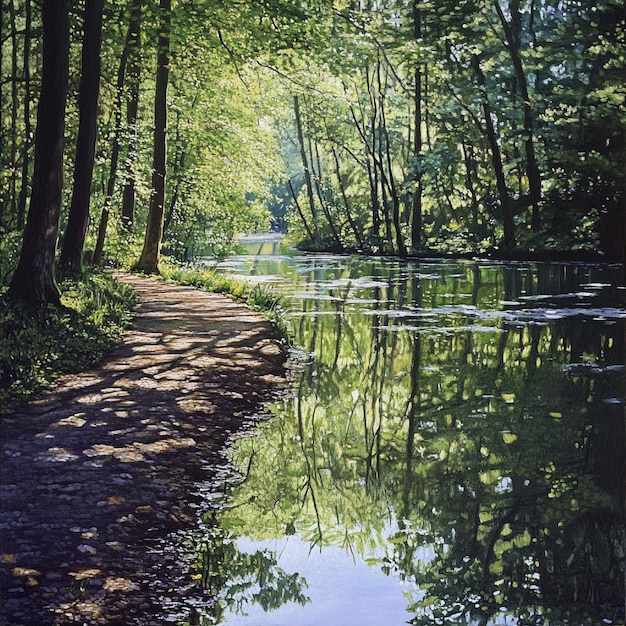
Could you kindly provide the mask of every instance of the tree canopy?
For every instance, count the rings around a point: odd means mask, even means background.
[[[622,260],[624,253],[626,129],[625,98],[626,41],[623,5],[615,1],[487,0],[464,2],[405,0],[340,0],[239,2],[126,0],[116,3],[72,0],[66,8],[53,0],[3,0],[0,29],[0,221],[2,269],[5,284],[18,264],[20,243],[25,240],[24,255],[47,246],[47,283],[52,281],[57,228],[68,265],[80,267],[80,260],[137,263],[147,224],[157,244],[152,250],[185,259],[198,255],[227,253],[239,233],[285,227],[304,248],[384,254],[458,253],[599,255],[608,260]],[[67,76],[61,199],[40,225],[52,240],[52,248],[24,230],[38,206],[37,155],[43,148],[42,125],[50,126],[54,112],[46,103],[46,11],[65,11],[70,22],[69,46],[54,38],[55,50],[66,51]],[[100,35],[103,43],[98,59],[85,53],[94,51]],[[83,215],[73,218],[67,209],[79,204]],[[157,257],[143,268],[159,270]],[[50,37],[64,37],[58,28]]]

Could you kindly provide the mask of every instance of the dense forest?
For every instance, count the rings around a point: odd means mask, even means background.
[[[179,259],[229,252],[237,234],[274,228],[284,230],[305,249],[400,255],[488,253],[506,257],[555,255],[623,260],[626,188],[626,14],[623,2],[576,0],[359,0],[265,0],[257,2],[122,0],[113,4],[102,0],[2,0],[0,31],[0,280],[17,299],[38,303],[59,301],[54,266],[80,272],[84,264],[124,263],[146,272],[157,272],[161,252]]]

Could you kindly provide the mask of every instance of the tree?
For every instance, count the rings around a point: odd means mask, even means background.
[[[124,187],[122,211],[122,225],[129,232],[133,230],[135,205],[135,182],[132,173],[132,164],[136,158],[137,128],[137,115],[139,96],[140,68],[139,58],[140,48],[140,38],[143,0],[133,0],[131,7],[129,24],[117,71],[115,95],[113,109],[114,126],[109,169],[106,186],[106,191],[98,227],[93,259],[93,264],[99,266],[102,260],[110,214],[116,184],[121,144],[122,124],[122,105],[124,97],[124,88],[126,83],[130,83],[127,105],[127,124],[129,135],[129,141],[126,170],[127,178]]]
[[[171,0],[160,0],[159,7],[159,29],[156,86],[154,106],[154,123],[155,121],[152,185],[152,193],[142,253],[134,269],[148,273],[158,273],[158,268],[163,231],[166,171],[167,143],[167,94],[169,75],[169,65],[171,22]]]
[[[515,30],[508,22],[500,5],[499,0],[495,0],[496,11],[503,28],[507,44],[507,48],[513,64],[516,79],[523,105],[524,144],[526,157],[526,164],[530,202],[532,207],[532,229],[535,233],[539,232],[541,223],[539,209],[541,198],[541,179],[534,146],[534,119],[526,75],[521,58],[520,24],[520,17],[519,0],[509,3],[509,9],[512,23],[519,25]]]
[[[422,128],[423,117],[422,112],[422,68],[419,60],[415,63],[414,76],[414,127],[413,156],[416,161],[415,166],[417,170],[415,189],[413,193],[411,227],[411,244],[414,251],[422,246],[422,191],[422,175],[420,163],[423,145]],[[417,43],[422,39],[422,19],[420,5],[418,0],[412,0],[413,37]]]
[[[34,171],[30,204],[20,258],[10,284],[9,297],[42,307],[48,303],[60,304],[60,295],[55,279],[55,259],[63,180],[63,158],[65,115],[69,67],[69,29],[68,0],[44,0],[42,9],[43,29],[43,63],[41,87],[37,118]]]
[[[510,195],[507,187],[500,146],[493,121],[491,105],[487,93],[485,76],[482,69],[479,55],[475,54],[472,57],[472,62],[480,92],[480,99],[483,111],[487,139],[490,147],[492,163],[496,180],[496,186],[501,209],[504,232],[504,248],[511,251],[515,246],[515,238],[514,225]]]
[[[100,80],[100,57],[102,34],[102,15],[104,0],[86,0],[85,5],[84,30],[82,53],[82,69],[79,93],[79,125],[74,168],[74,179],[72,199],[59,263],[75,271],[81,269],[84,243],[89,220],[92,181],[95,156],[97,125],[97,114]]]
[[[128,81],[129,87],[127,101],[126,119],[129,138],[125,172],[126,176],[123,192],[122,215],[122,226],[129,231],[134,230],[136,195],[136,187],[133,172],[134,163],[137,157],[137,135],[140,77],[141,65],[140,61],[141,43],[142,0],[134,0],[132,4],[127,43],[129,49],[128,62]]]

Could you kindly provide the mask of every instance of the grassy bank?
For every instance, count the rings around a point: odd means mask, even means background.
[[[78,372],[98,362],[120,339],[131,318],[130,310],[136,301],[135,293],[128,287],[120,284],[103,272],[89,272],[79,279],[69,278],[60,281],[63,308],[50,307],[36,312],[20,304],[8,301],[0,295],[0,413],[8,412],[33,393],[50,385],[55,379],[64,374]]]

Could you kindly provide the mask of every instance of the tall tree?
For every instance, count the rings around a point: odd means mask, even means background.
[[[137,151],[138,131],[137,133],[141,63],[141,28],[143,0],[133,0],[131,8],[127,45],[129,49],[128,64],[128,88],[126,117],[127,129],[129,138],[125,169],[126,178],[123,191],[122,208],[122,226],[130,232],[134,229],[136,197],[136,189],[134,171],[134,166],[137,156]]]
[[[169,76],[171,21],[171,0],[160,0],[159,7],[159,31],[154,116],[155,127],[154,134],[153,168],[152,181],[152,192],[142,253],[135,267],[138,270],[150,274],[159,272],[158,268],[163,231],[166,172],[167,140],[167,93]]]
[[[318,237],[318,220],[312,182],[311,171],[309,164],[304,137],[302,118],[299,102],[299,98],[296,94],[293,99],[295,119],[298,139],[303,167],[304,176],[312,222],[312,226],[315,242]]]
[[[81,270],[83,250],[89,220],[91,193],[95,155],[97,124],[97,114],[100,83],[100,58],[102,35],[102,16],[104,0],[85,0],[84,27],[82,50],[82,70],[79,91],[79,125],[75,157],[73,190],[67,226],[59,263],[74,270]]]
[[[511,15],[511,23],[508,22],[498,0],[495,0],[495,8],[504,31],[507,44],[507,49],[513,64],[516,79],[523,105],[524,145],[525,149],[529,196],[532,209],[531,223],[533,232],[539,232],[541,224],[539,207],[541,200],[541,178],[535,151],[534,126],[534,119],[526,74],[523,65],[521,55],[521,43],[519,34],[520,12],[519,1],[510,2],[508,8]],[[518,28],[514,29],[511,24],[518,24]]]
[[[422,241],[422,170],[420,161],[422,156],[422,69],[420,60],[416,59],[414,71],[414,91],[413,98],[414,102],[413,139],[413,156],[415,160],[415,186],[412,199],[411,234],[411,245],[414,250],[420,249]],[[413,37],[416,43],[422,40],[422,18],[419,0],[413,0],[412,5]]]
[[[116,184],[121,143],[120,139],[122,132],[122,105],[124,97],[124,89],[127,82],[127,75],[130,75],[130,82],[127,110],[128,131],[130,136],[127,160],[127,164],[136,157],[137,115],[139,88],[139,72],[138,49],[143,0],[133,0],[131,8],[129,24],[123,50],[118,65],[114,106],[114,132],[111,150],[110,165],[106,187],[106,192],[100,217],[95,248],[93,256],[93,265],[100,265],[103,255],[112,202]],[[132,230],[134,219],[134,206],[135,202],[134,179],[126,166],[130,180],[125,183],[122,213],[122,224],[128,230]],[[132,201],[130,214],[128,207],[127,189],[130,185],[132,192]]]
[[[24,6],[25,18],[23,60],[24,101],[23,106],[24,134],[25,140],[21,157],[22,159],[21,182],[17,208],[17,225],[18,229],[23,228],[26,214],[26,210],[30,167],[31,133],[31,111],[30,107],[31,93],[30,65],[31,49],[32,7],[31,0],[25,0]]]
[[[42,10],[43,34],[43,64],[35,143],[35,156],[31,198],[20,258],[9,287],[8,296],[35,306],[44,306],[48,303],[60,304],[60,295],[55,279],[55,256],[62,196],[64,131],[69,68],[69,31],[68,0],[44,0]]]
[[[480,57],[475,53],[472,57],[472,64],[480,91],[480,98],[483,111],[486,136],[490,147],[492,164],[496,180],[496,186],[501,209],[504,232],[504,248],[511,251],[515,246],[515,237],[512,205],[506,182],[500,147],[492,115],[491,105],[487,93],[485,76],[480,64]]]

